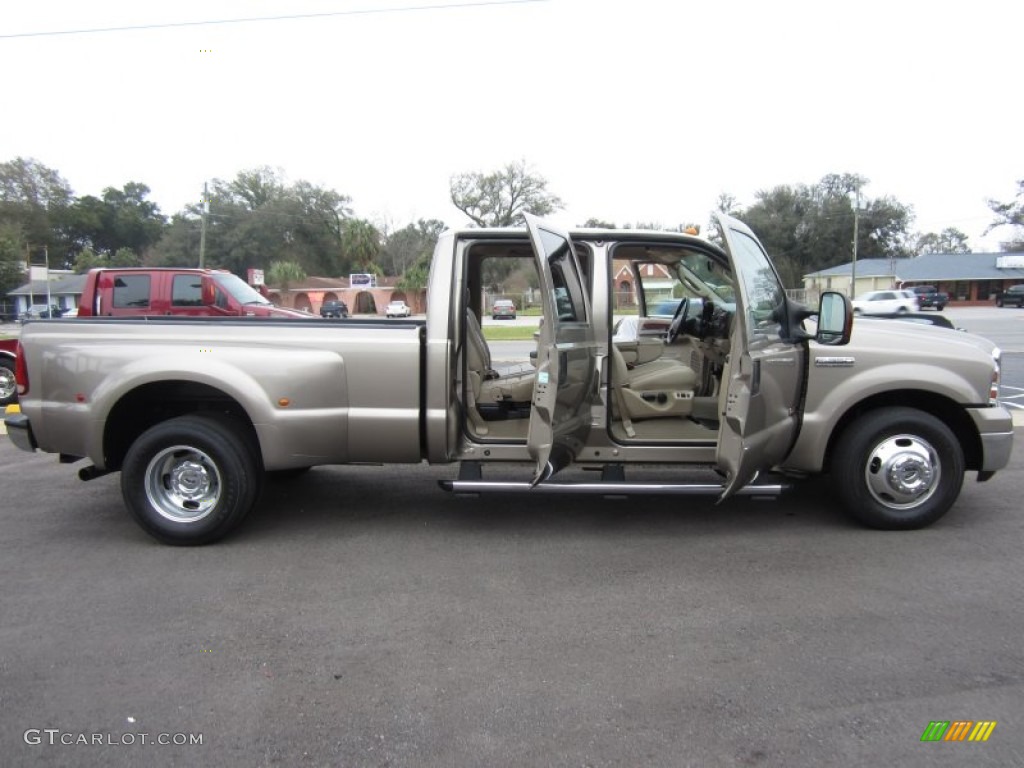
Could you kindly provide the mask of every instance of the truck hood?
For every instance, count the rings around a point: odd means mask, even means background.
[[[953,329],[896,319],[879,319],[867,317],[857,317],[854,322],[850,345],[850,350],[881,348],[891,351],[903,351],[915,356],[919,354],[946,357],[975,354],[990,357],[996,345],[984,337]]]
[[[854,321],[850,343],[844,347],[830,348],[853,358],[858,372],[873,371],[887,381],[886,387],[917,387],[945,394],[961,402],[985,403],[989,400],[998,351],[994,343],[983,337],[957,330],[894,319],[873,319],[858,317]],[[942,372],[937,375],[936,366]]]

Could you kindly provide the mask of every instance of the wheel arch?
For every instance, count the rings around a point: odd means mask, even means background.
[[[179,416],[210,414],[228,418],[244,430],[246,438],[260,455],[259,439],[251,418],[237,399],[211,385],[187,380],[171,380],[143,384],[122,395],[108,413],[105,421],[103,437],[103,451],[105,468],[112,470],[120,469],[129,448],[139,436],[154,425]]]
[[[862,416],[874,410],[889,407],[906,407],[930,414],[946,424],[960,443],[963,451],[965,468],[971,470],[980,469],[983,455],[981,440],[971,419],[962,406],[947,397],[928,391],[902,389],[877,393],[859,402],[845,412],[835,425],[829,438],[823,464],[823,471],[831,471],[832,460],[839,442],[847,428]]]

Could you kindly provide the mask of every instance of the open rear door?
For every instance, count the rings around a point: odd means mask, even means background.
[[[533,485],[544,481],[574,460],[585,441],[591,425],[590,407],[597,393],[596,349],[595,330],[583,274],[569,235],[528,214],[526,220],[537,264],[543,303],[543,322],[539,330],[537,367],[528,434],[528,451],[536,463]]]
[[[781,461],[791,450],[799,424],[807,350],[805,342],[788,340],[795,336],[787,327],[786,296],[781,282],[763,247],[748,227],[735,219],[719,213],[718,217],[734,273],[737,305],[731,333],[731,351],[722,384],[726,389],[725,419],[721,422],[717,454],[718,465],[727,474],[727,484],[721,498],[725,499],[753,480],[760,471],[770,469]]]

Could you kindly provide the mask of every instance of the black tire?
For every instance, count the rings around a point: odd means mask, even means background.
[[[144,530],[160,542],[172,545],[202,545],[217,541],[238,526],[257,502],[262,487],[263,473],[258,452],[246,440],[239,425],[229,419],[210,415],[189,415],[168,420],[152,427],[137,438],[128,451],[121,470],[122,495],[129,512]]]
[[[0,408],[17,402],[17,388],[14,371],[15,365],[14,361],[4,357],[0,359]]]
[[[957,499],[963,482],[964,460],[962,448],[951,430],[940,420],[929,414],[912,408],[890,407],[869,412],[852,423],[841,436],[832,464],[832,473],[838,485],[844,504],[853,516],[867,526],[887,530],[910,530],[930,525],[943,516]]]

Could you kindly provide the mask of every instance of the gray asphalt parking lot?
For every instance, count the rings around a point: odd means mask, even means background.
[[[219,545],[189,550],[158,546],[138,529],[121,507],[116,475],[83,484],[50,456],[31,456],[0,440],[3,539],[0,644],[0,748],[8,765],[303,765],[383,766],[662,765],[704,766],[935,765],[1020,765],[1024,749],[1019,723],[1024,695],[1020,564],[1024,527],[1017,492],[1023,480],[1020,458],[988,484],[969,483],[954,510],[930,529],[903,534],[862,530],[838,514],[826,483],[816,482],[777,502],[656,499],[626,501],[507,497],[451,498],[434,485],[450,467],[321,468],[293,483],[269,485],[259,508],[238,534]],[[987,743],[921,743],[922,731],[935,720],[993,720],[999,723]],[[160,736],[203,741],[167,746],[152,743]]]
[[[117,475],[82,483],[52,456],[23,454],[0,437],[0,577],[0,753],[7,765],[637,766],[1024,765],[1024,642],[1022,550],[1024,527],[1018,498],[1024,475],[1019,444],[1010,467],[982,485],[968,476],[960,501],[943,520],[925,531],[881,534],[852,525],[838,511],[828,483],[816,480],[778,501],[677,499],[452,498],[435,487],[451,467],[323,467],[294,482],[269,484],[258,509],[238,533],[219,545],[185,550],[159,546],[146,537],[122,509]],[[921,736],[931,721],[997,721],[986,743],[923,743]],[[1012,334],[999,342],[1018,355]]]

